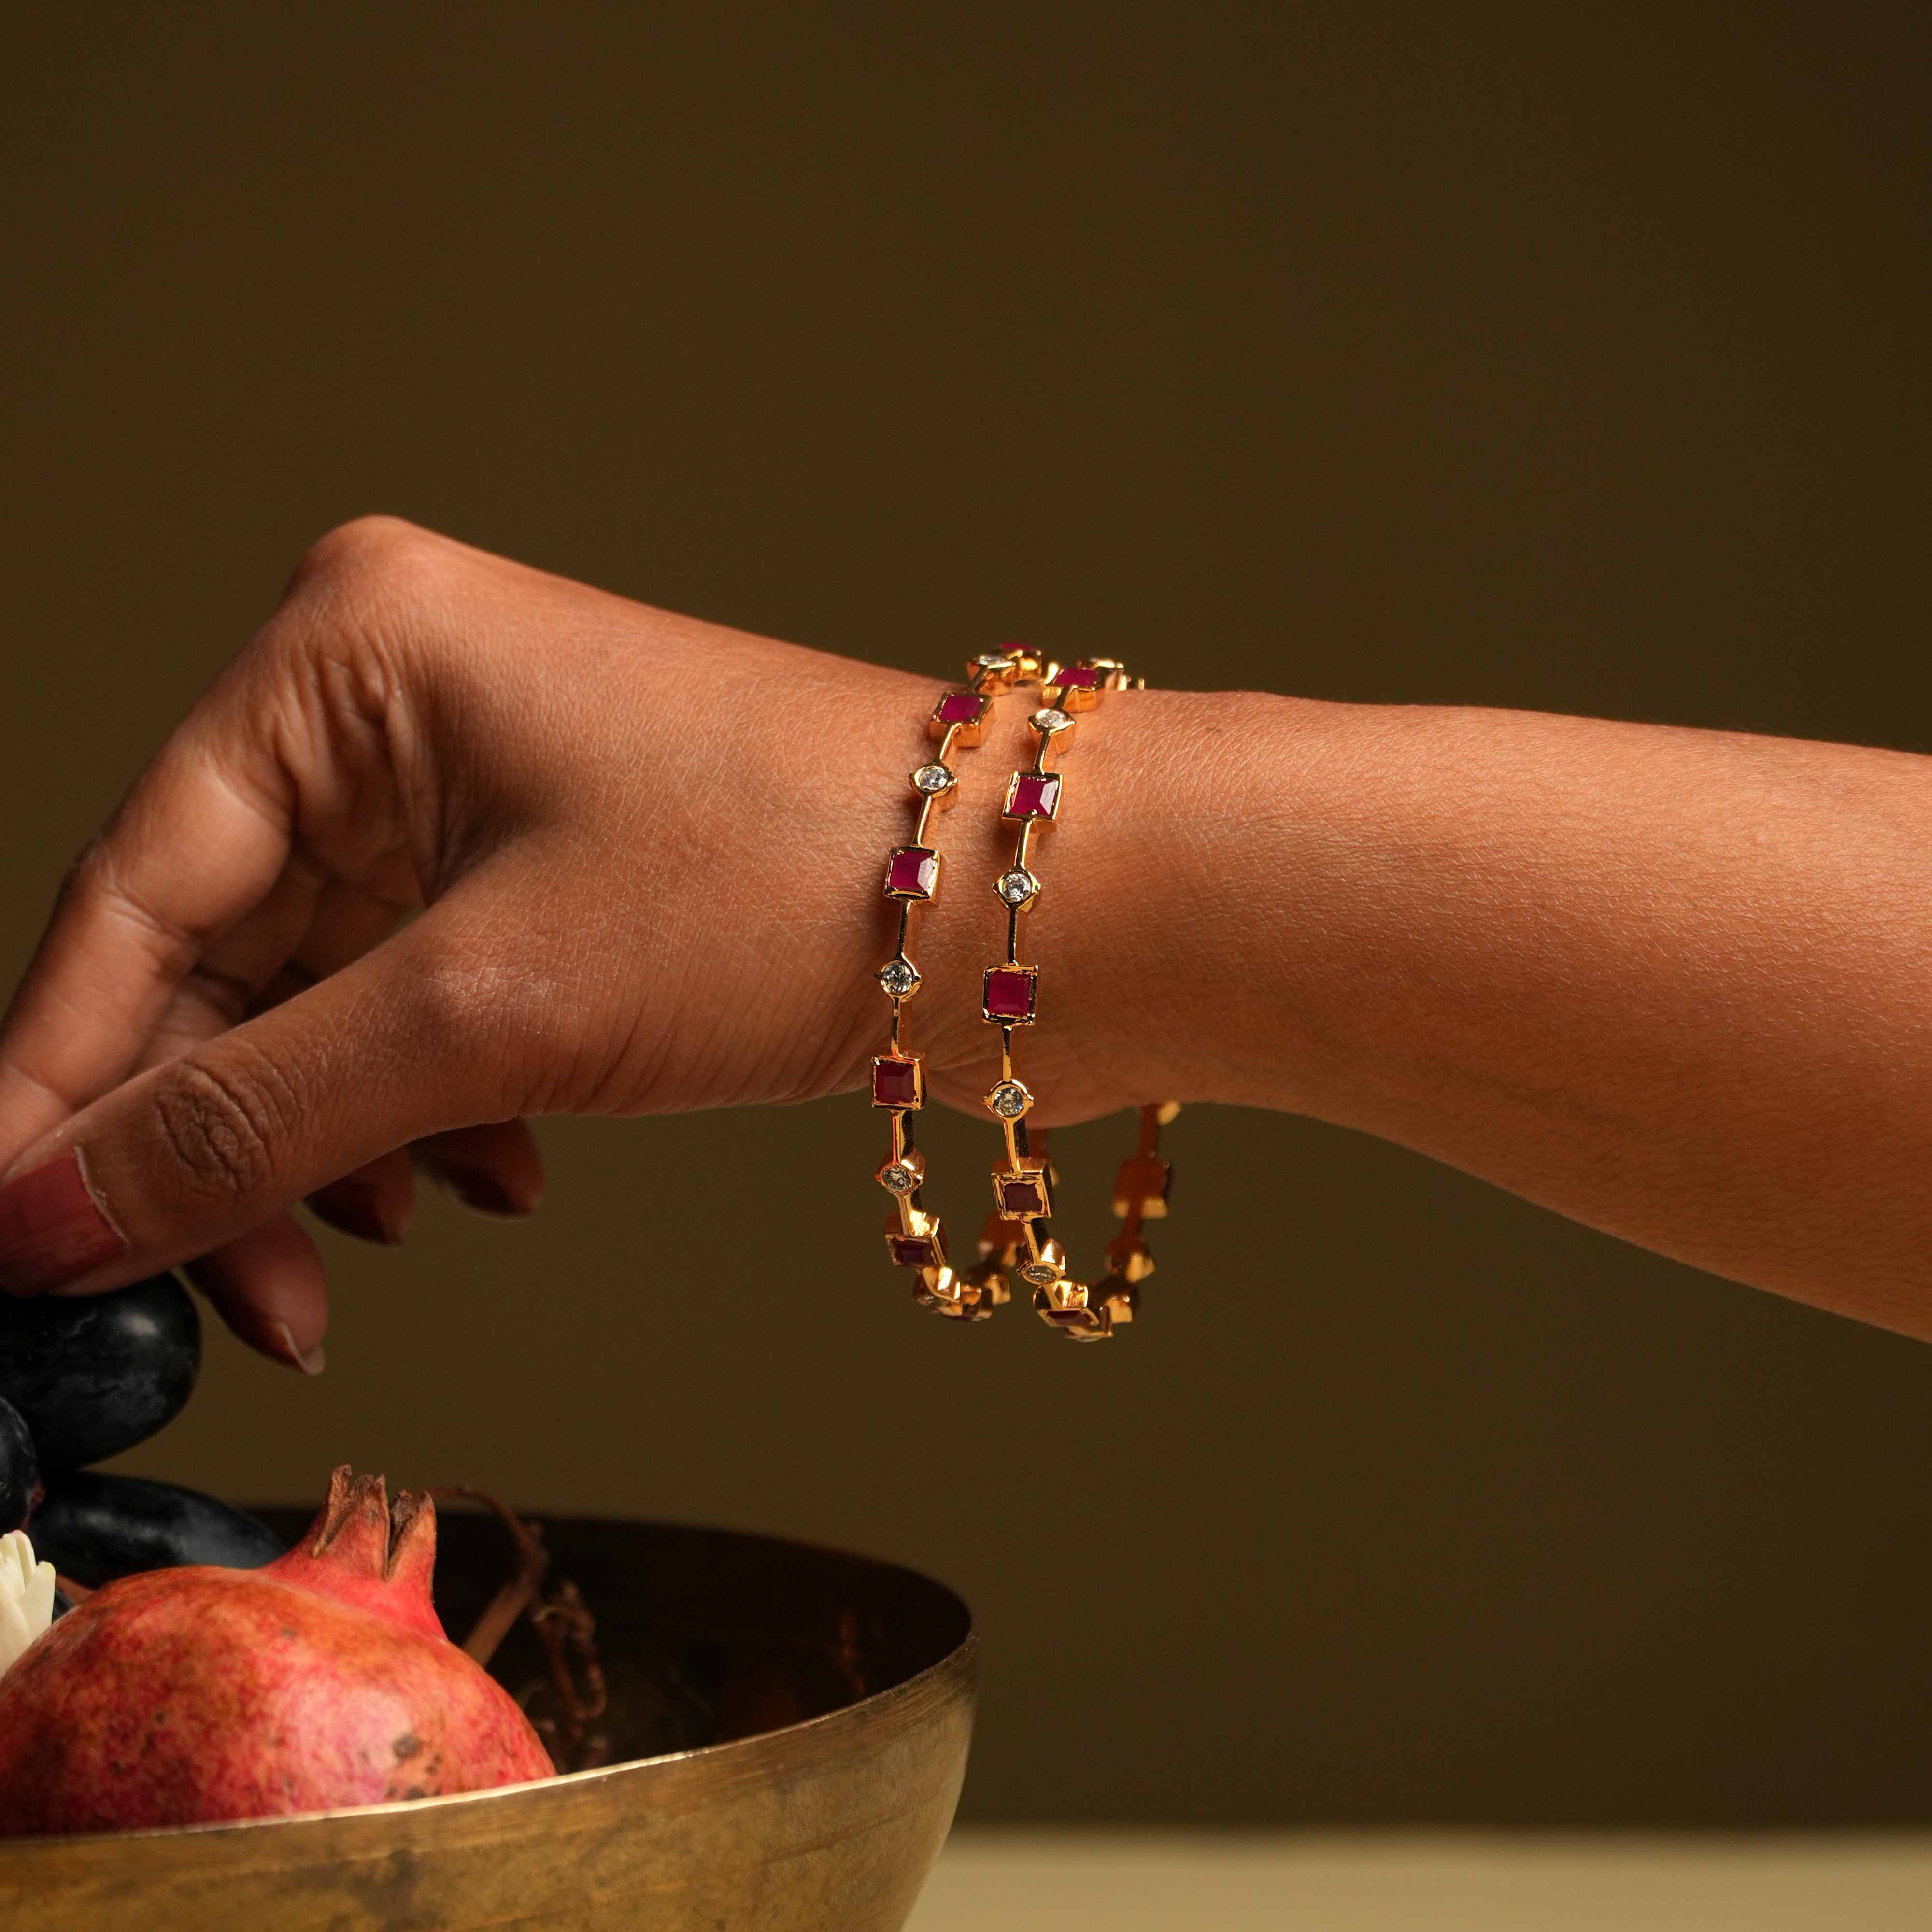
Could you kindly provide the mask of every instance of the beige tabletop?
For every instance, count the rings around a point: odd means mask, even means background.
[[[1226,1835],[1159,1833],[1012,1833],[960,1830],[947,1846],[910,1924],[910,1932],[1236,1932],[1307,1928],[1310,1932],[1388,1932],[1418,1927],[1441,1932],[1927,1932],[1932,1926],[1932,1834],[1700,1838],[1391,1833]]]

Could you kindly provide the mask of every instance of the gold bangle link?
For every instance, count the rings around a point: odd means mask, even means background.
[[[888,1252],[896,1264],[917,1271],[914,1299],[934,1312],[968,1322],[982,1319],[1008,1297],[1003,1278],[975,1270],[958,1273],[948,1264],[941,1221],[922,1203],[926,1161],[916,1146],[911,1117],[926,1104],[924,1057],[908,1051],[903,1040],[903,1008],[920,988],[920,976],[910,954],[919,909],[936,897],[940,860],[932,823],[953,801],[958,774],[950,760],[956,748],[971,748],[983,741],[993,696],[1020,685],[1038,682],[1042,667],[1037,656],[1017,646],[969,661],[966,685],[942,692],[926,722],[927,736],[938,746],[932,759],[909,775],[918,812],[912,842],[890,853],[884,894],[900,909],[895,954],[874,974],[891,1006],[888,1051],[872,1060],[872,1106],[890,1114],[890,1150],[874,1176],[896,1201],[884,1226]]]
[[[1039,968],[1019,958],[1019,921],[1036,902],[1042,885],[1029,862],[1034,835],[1058,820],[1065,781],[1052,762],[1072,746],[1079,715],[1095,708],[1106,691],[1143,688],[1116,660],[1084,658],[1071,667],[1052,667],[1042,680],[1042,704],[1027,720],[1036,741],[1032,769],[1012,773],[1001,815],[1017,828],[1011,862],[994,886],[1008,913],[1006,960],[985,971],[982,1017],[1000,1029],[1001,1077],[985,1100],[1004,1131],[1006,1162],[992,1173],[995,1207],[980,1235],[981,1276],[998,1282],[1025,1249],[1018,1272],[1034,1288],[1034,1307],[1048,1324],[1077,1341],[1103,1340],[1134,1318],[1142,1282],[1154,1271],[1153,1258],[1141,1234],[1144,1221],[1166,1214],[1172,1170],[1160,1154],[1160,1130],[1180,1111],[1176,1102],[1153,1103],[1140,1108],[1137,1151],[1120,1166],[1114,1190],[1114,1210],[1124,1226],[1106,1248],[1110,1272],[1091,1286],[1068,1277],[1064,1247],[1049,1232],[1055,1180],[1043,1132],[1030,1142],[1025,1120],[1034,1097],[1013,1070],[1013,1032],[1036,1018]]]

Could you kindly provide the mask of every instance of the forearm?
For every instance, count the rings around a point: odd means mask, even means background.
[[[1043,899],[1036,950],[1076,966],[1072,1091],[1096,1068],[1145,1091],[1287,1108],[1397,1140],[1598,1227],[1717,1272],[1904,1330],[1932,1337],[1932,1220],[1922,1178],[1932,1168],[1932,907],[1924,854],[1932,838],[1932,763],[1885,752],[1511,712],[1327,706],[1247,695],[1149,694],[1116,701],[1070,759],[1066,826],[1054,833],[1052,874],[1061,906]]]
[[[286,1208],[302,1198],[352,1231],[391,1240],[407,1220],[412,1160],[489,1184],[471,1198],[527,1208],[538,1191],[528,1112],[634,1112],[806,1097],[860,1083],[885,1030],[876,974],[895,929],[880,886],[885,851],[905,840],[932,683],[654,612],[380,518],[344,526],[311,551],[278,613],[170,738],[74,874],[0,1035],[0,1290],[103,1289],[187,1260],[240,1332],[285,1360],[309,1362],[326,1322],[320,1258]],[[1023,917],[1022,958],[1040,968],[1040,1016],[1023,1048],[1041,1126],[1167,1096],[1290,1108],[1396,1139],[1623,1236],[1742,1280],[1932,1337],[1932,920],[1924,888],[1932,762],[1876,752],[1510,713],[1331,706],[1244,694],[1113,693],[1067,747],[1060,815],[1028,858],[1045,886]],[[1012,693],[961,768],[939,898],[917,934],[923,985],[907,1019],[934,1097],[980,1112],[999,1058],[978,1008],[982,968],[1003,956],[1006,911],[992,890],[1012,850],[996,807],[1037,694]]]

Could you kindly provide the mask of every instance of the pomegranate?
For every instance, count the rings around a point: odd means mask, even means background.
[[[512,1697],[445,1635],[430,1601],[436,1517],[428,1496],[403,1491],[390,1503],[381,1476],[355,1478],[345,1466],[333,1473],[328,1501],[298,1547],[256,1570],[194,1566],[145,1572],[104,1586],[30,1645],[0,1680],[0,1834],[52,1834],[172,1826],[325,1809],[482,1789],[554,1774],[542,1743]]]

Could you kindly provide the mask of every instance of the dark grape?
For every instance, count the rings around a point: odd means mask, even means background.
[[[26,1520],[38,1478],[35,1442],[24,1419],[10,1402],[0,1397],[0,1534],[21,1527]]]
[[[149,1438],[178,1413],[194,1387],[200,1358],[201,1330],[194,1300],[174,1276],[163,1274],[97,1297],[0,1298],[0,1396],[20,1410],[33,1436],[42,1471],[68,1470],[105,1459]]]
[[[258,1520],[207,1496],[175,1484],[78,1470],[49,1475],[45,1499],[34,1511],[29,1527],[37,1555],[52,1563],[61,1574],[91,1588],[135,1572],[193,1563],[253,1569],[284,1553],[281,1541]]]

